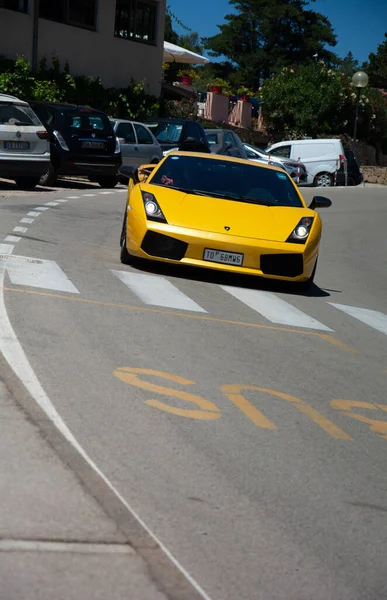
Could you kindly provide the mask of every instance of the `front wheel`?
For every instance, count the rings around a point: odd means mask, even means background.
[[[49,186],[53,185],[56,181],[57,179],[57,175],[54,168],[52,164],[50,163],[46,172],[40,178],[40,185]]]
[[[27,176],[24,176],[15,178],[16,185],[21,189],[26,190],[30,190],[36,187],[39,183],[40,179],[39,177]]]
[[[132,264],[133,260],[127,249],[126,242],[126,236],[127,220],[127,216],[125,213],[120,239],[120,259],[122,264],[124,264],[128,265]]]
[[[315,176],[314,181],[314,186],[317,187],[332,187],[333,185],[333,178],[331,174],[327,172],[322,172]]]
[[[113,188],[118,184],[119,180],[118,176],[104,176],[97,179],[96,178],[97,183],[103,188]]]
[[[309,291],[314,281],[315,275],[316,272],[318,259],[317,258],[314,268],[310,277],[306,281],[302,282],[298,282],[294,284],[296,290],[301,293]]]

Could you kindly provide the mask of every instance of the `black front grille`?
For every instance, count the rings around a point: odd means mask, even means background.
[[[262,255],[260,261],[260,266],[261,270],[264,274],[288,277],[295,277],[302,274],[303,270],[303,254],[269,254],[267,255]]]
[[[188,244],[179,240],[173,238],[153,231],[148,231],[144,237],[141,247],[142,250],[151,256],[175,260],[180,260],[183,258],[188,247]]]

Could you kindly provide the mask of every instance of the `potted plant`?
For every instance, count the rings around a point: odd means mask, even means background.
[[[221,95],[223,92],[227,90],[226,94],[227,92],[228,94],[228,83],[224,80],[220,78],[217,78],[210,82],[208,86],[211,92],[217,94]]]
[[[243,86],[238,89],[238,91],[239,99],[243,102],[249,102],[250,97],[254,95],[254,93],[248,88],[244,86]]]
[[[181,79],[181,83],[185,84],[186,85],[191,85],[194,80],[200,79],[200,77],[197,72],[193,69],[183,69],[179,71],[178,70],[177,76]]]

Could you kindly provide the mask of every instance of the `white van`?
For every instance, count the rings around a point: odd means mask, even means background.
[[[297,161],[300,160],[305,165],[307,172],[307,184],[322,187],[333,186],[335,179],[335,173],[340,167],[344,160],[344,149],[340,139],[305,139],[301,140],[289,140],[276,143],[266,150],[271,156],[279,156],[292,159]]]

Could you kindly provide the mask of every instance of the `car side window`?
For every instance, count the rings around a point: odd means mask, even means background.
[[[147,130],[143,126],[138,124],[134,124],[137,136],[138,144],[153,144],[153,140],[151,136]]]
[[[186,124],[185,135],[185,139],[189,138],[193,138],[197,141],[200,142],[202,138],[201,133],[199,129],[195,123],[191,122]]]
[[[244,146],[246,154],[249,159],[254,159],[259,158],[257,154],[256,154],[250,149],[246,146]]]
[[[268,153],[272,156],[277,156],[286,158],[290,158],[291,150],[291,145],[285,145],[287,146],[283,146],[273,149]]]
[[[117,137],[120,138],[124,139],[126,144],[135,144],[136,142],[133,127],[131,123],[120,123],[117,128],[116,133]]]
[[[227,132],[224,137],[224,141],[225,145],[229,144],[231,147],[231,149],[236,149],[237,147],[236,142],[231,132]]]

